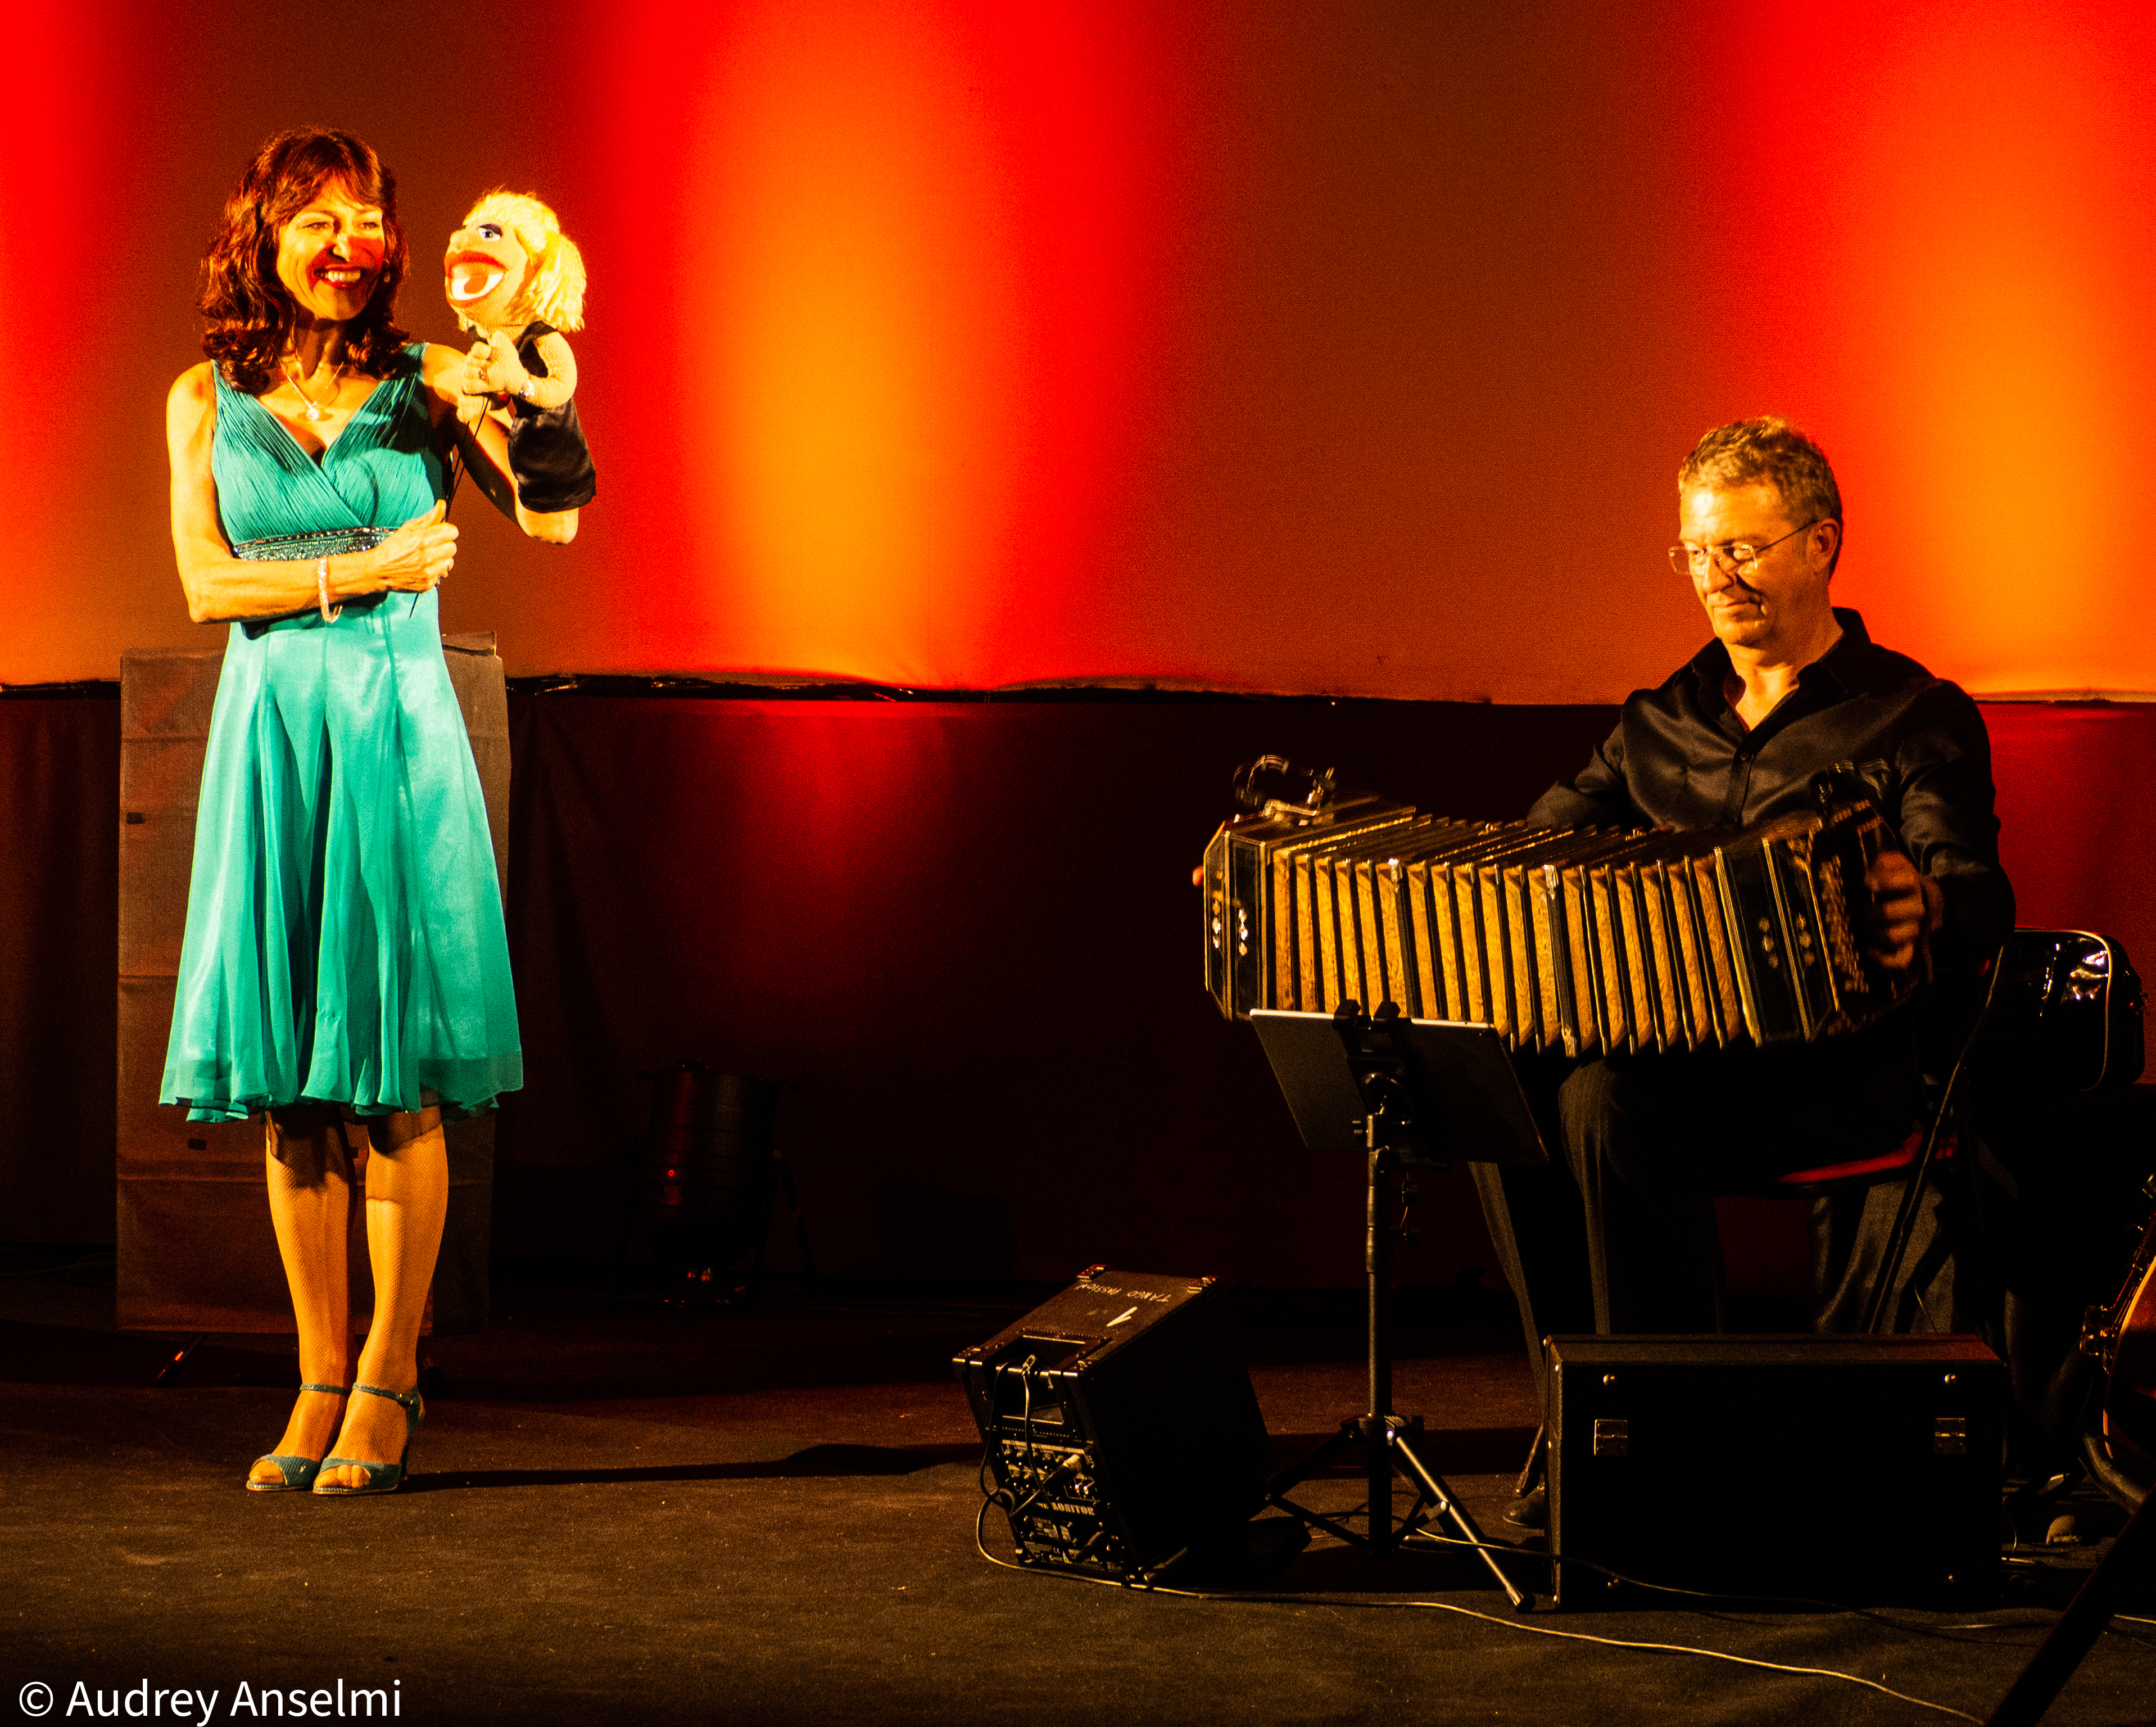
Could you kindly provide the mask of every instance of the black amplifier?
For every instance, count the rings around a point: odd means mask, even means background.
[[[1261,1508],[1274,1457],[1249,1376],[1214,1280],[1114,1272],[1097,1266],[1024,1318],[953,1360],[976,1418],[995,1486],[1006,1502],[1020,1560],[1127,1580],[1156,1570],[1193,1545],[1229,1534]]]
[[[1797,1596],[1865,1605],[1891,1601],[1970,1605],[1988,1601],[1997,1588],[2002,1452],[2009,1388],[2005,1365],[1975,1336],[1794,1335],[1551,1338],[1548,1526],[1558,1605],[1646,1604],[1581,1560],[1650,1583],[1732,1595]]]

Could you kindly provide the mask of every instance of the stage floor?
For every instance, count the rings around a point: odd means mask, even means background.
[[[1703,1610],[1513,1615],[1471,1556],[1407,1555],[1388,1574],[1322,1537],[1253,1598],[1194,1600],[999,1569],[975,1550],[979,1445],[948,1359],[999,1330],[1045,1290],[779,1288],[753,1312],[676,1308],[588,1292],[496,1289],[495,1329],[430,1345],[440,1374],[403,1491],[364,1502],[242,1493],[246,1463],[277,1436],[295,1373],[289,1339],[211,1338],[164,1389],[148,1383],[174,1342],[112,1331],[109,1269],[18,1250],[0,1282],[0,1498],[10,1586],[0,1604],[0,1692],[49,1684],[54,1721],[142,1709],[180,1719],[176,1688],[216,1694],[212,1720],[259,1719],[265,1690],[357,1716],[356,1692],[385,1691],[403,1720],[999,1723],[1865,1722],[1952,1719],[1852,1683],[1681,1654],[1556,1639],[1537,1630],[1712,1649],[1788,1666],[1835,1668],[1981,1719],[2102,1545],[2051,1550],[2010,1574],[2003,1607],[1982,1615]],[[1524,1539],[1501,1515],[1536,1420],[1525,1359],[1498,1333],[1424,1323],[1408,1328],[1395,1402],[1430,1424],[1429,1453],[1493,1539]],[[1260,1402],[1284,1457],[1314,1443],[1364,1401],[1353,1300],[1311,1293],[1242,1298]],[[2156,1715],[2156,1626],[2123,1625],[2104,1638],[2047,1719],[2110,1726]],[[1320,1508],[1355,1503],[1357,1478],[1314,1485]]]

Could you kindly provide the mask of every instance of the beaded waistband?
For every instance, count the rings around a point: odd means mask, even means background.
[[[384,541],[393,530],[372,527],[358,527],[270,537],[239,543],[234,548],[235,557],[244,561],[311,561],[326,556],[369,550]],[[314,604],[268,619],[244,620],[240,627],[250,640],[268,632],[322,627],[328,622]],[[371,613],[388,596],[378,592],[343,601],[341,609],[344,613]]]
[[[358,527],[270,537],[241,542],[234,547],[234,556],[245,561],[287,561],[318,558],[324,556],[370,550],[381,543],[393,530],[372,527]]]

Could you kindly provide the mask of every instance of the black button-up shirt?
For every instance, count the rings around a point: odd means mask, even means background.
[[[1636,691],[1626,702],[1620,723],[1578,777],[1554,785],[1536,802],[1527,819],[1535,825],[1700,827],[1748,825],[1813,806],[1811,776],[1840,762],[1882,765],[1883,810],[1919,869],[1940,882],[1948,907],[1940,943],[1958,960],[1986,955],[2013,924],[2013,890],[1999,865],[1988,732],[1974,702],[1956,685],[1933,676],[1912,659],[1873,644],[1856,610],[1835,609],[1843,635],[1825,655],[1799,671],[1796,685],[1757,727],[1748,729],[1725,694],[1733,669],[1724,645],[1713,640],[1656,689]]]

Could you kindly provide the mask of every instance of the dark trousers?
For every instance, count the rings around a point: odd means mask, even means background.
[[[1476,1166],[1476,1178],[1500,1262],[1519,1299],[1531,1355],[1540,1364],[1540,1338],[1564,1332],[1676,1333],[1715,1330],[1718,1255],[1712,1196],[1747,1190],[1794,1170],[1880,1154],[1898,1145],[1920,1118],[1922,1098],[1912,1015],[1903,1010],[1861,1033],[1812,1045],[1565,1062],[1523,1056],[1517,1067],[1553,1163],[1543,1170]]]

